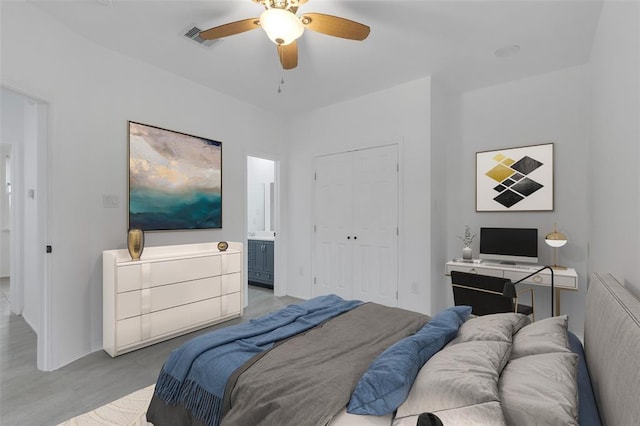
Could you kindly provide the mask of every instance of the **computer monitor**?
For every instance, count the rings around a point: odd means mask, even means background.
[[[479,257],[482,259],[499,261],[502,263],[515,263],[519,262],[528,263],[538,263],[538,230],[535,228],[507,228],[487,227],[480,229],[480,244]]]

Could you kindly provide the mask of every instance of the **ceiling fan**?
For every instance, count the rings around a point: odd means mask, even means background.
[[[276,44],[279,58],[284,69],[294,69],[298,63],[298,50],[296,41],[303,33],[305,28],[314,31],[332,36],[361,41],[367,38],[370,32],[370,28],[360,23],[343,18],[319,13],[305,13],[300,16],[296,15],[299,6],[305,4],[309,0],[252,0],[265,8],[259,18],[251,18],[229,23],[202,31],[199,34],[202,39],[209,40],[221,38],[241,33],[262,27],[270,39]]]

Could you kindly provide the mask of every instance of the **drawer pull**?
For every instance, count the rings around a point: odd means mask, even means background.
[[[471,268],[469,271],[469,273],[472,273],[477,274],[477,270],[475,268]]]
[[[141,314],[147,314],[151,312],[151,289],[146,288],[141,290],[140,295],[141,305],[140,310]]]
[[[533,282],[537,283],[541,283],[543,280],[543,278],[539,275],[535,275],[532,279]]]
[[[148,314],[144,314],[146,315],[141,315],[141,323],[140,321],[141,328],[140,332],[141,338],[141,340],[146,340],[151,338],[151,316]]]

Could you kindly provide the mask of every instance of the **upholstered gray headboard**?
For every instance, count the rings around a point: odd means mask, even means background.
[[[604,425],[627,425],[638,424],[640,416],[640,300],[611,275],[594,273],[591,277],[586,303],[584,344],[586,360],[601,418]]]

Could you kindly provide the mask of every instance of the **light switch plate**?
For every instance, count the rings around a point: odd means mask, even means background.
[[[118,208],[120,204],[119,197],[118,195],[112,194],[103,194],[103,207],[106,208]]]

